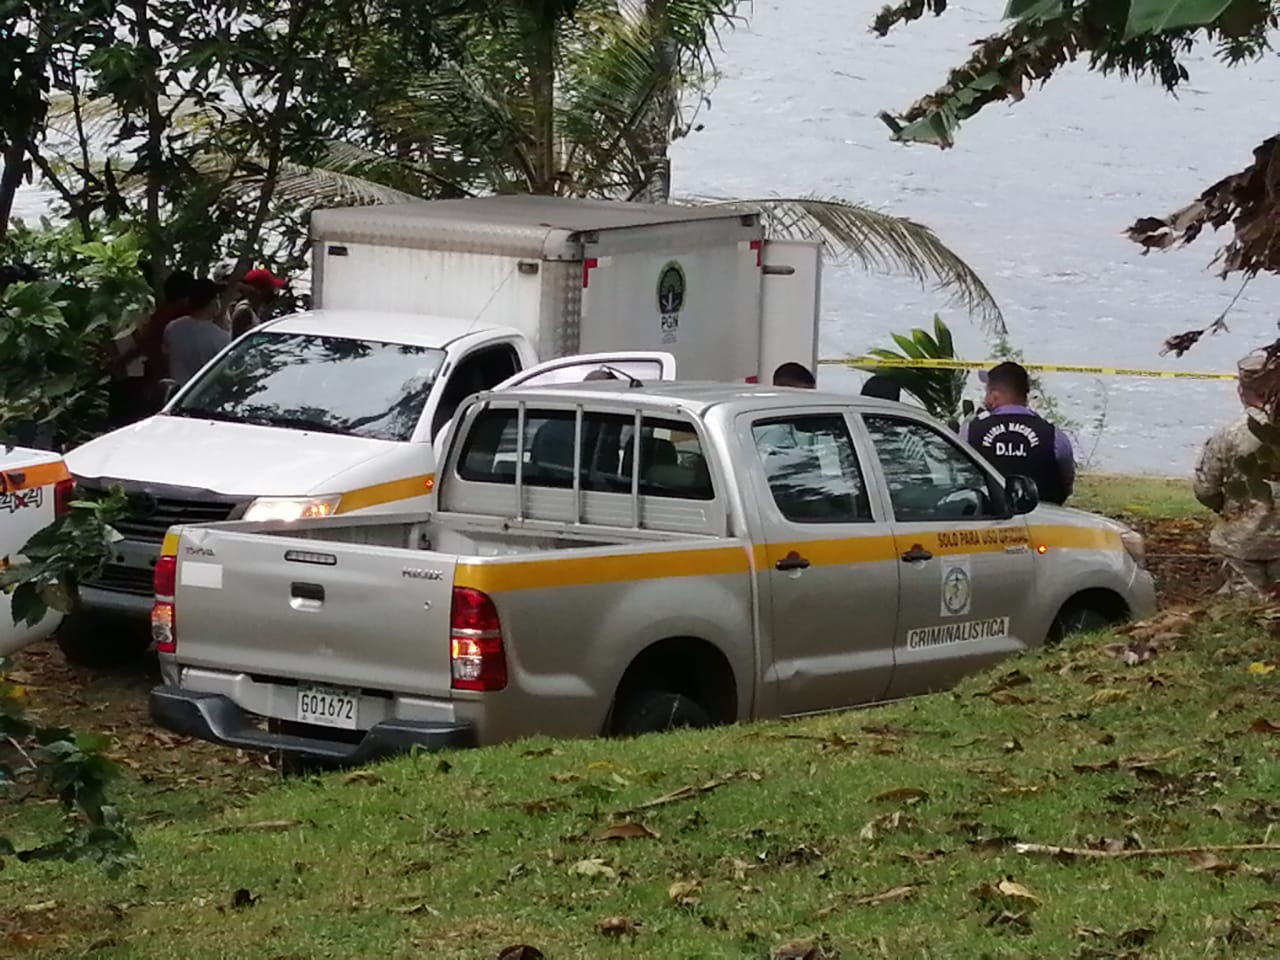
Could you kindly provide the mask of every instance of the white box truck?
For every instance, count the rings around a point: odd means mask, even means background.
[[[821,251],[817,242],[769,241],[756,212],[526,196],[509,196],[317,211],[312,218],[312,310],[268,322],[242,335],[174,394],[158,414],[71,450],[65,461],[80,483],[91,492],[121,485],[132,498],[111,563],[97,582],[81,586],[79,612],[67,619],[58,636],[69,659],[103,665],[139,654],[147,645],[153,571],[165,531],[173,524],[231,519],[298,519],[364,512],[415,512],[425,509],[434,483],[433,443],[467,395],[505,385],[581,379],[601,366],[624,378],[742,381],[768,377],[781,362],[816,363]]]

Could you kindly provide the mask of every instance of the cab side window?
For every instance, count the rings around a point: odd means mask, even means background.
[[[709,501],[715,496],[706,459],[691,425],[675,421],[646,418],[641,422],[639,449],[639,491],[643,496]],[[580,490],[630,495],[636,466],[635,418],[621,414],[585,413],[581,435]],[[524,428],[522,480],[527,486],[569,488],[573,487],[576,417],[572,411],[526,409]],[[515,484],[518,412],[513,409],[489,409],[477,416],[464,443],[457,471],[461,479],[475,482]]]
[[[1005,515],[1003,498],[992,483],[991,477],[951,439],[931,426],[916,421],[887,416],[863,415],[887,483],[896,520],[910,522],[930,522],[1001,517]]]
[[[434,438],[453,416],[461,402],[471,395],[492,388],[515,374],[519,369],[519,359],[515,349],[508,343],[478,350],[466,356],[450,371],[432,422],[430,437]]]
[[[775,504],[786,519],[798,523],[844,523],[871,522],[872,517],[864,480],[844,418],[838,414],[760,420],[752,424],[753,439],[762,462]]]

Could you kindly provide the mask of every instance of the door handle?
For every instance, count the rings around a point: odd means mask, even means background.
[[[790,551],[786,557],[778,560],[775,564],[776,569],[780,571],[803,570],[809,568],[811,564],[807,559],[801,556],[795,551]]]
[[[325,591],[323,585],[314,583],[294,582],[291,585],[291,597],[302,600],[307,600],[323,604],[325,597]]]
[[[932,559],[933,554],[925,549],[919,544],[915,544],[906,552],[901,555],[902,562],[920,562]]]

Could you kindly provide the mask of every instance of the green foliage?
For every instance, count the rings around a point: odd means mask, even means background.
[[[0,568],[0,589],[12,595],[12,614],[14,623],[38,624],[52,610],[65,614],[72,612],[78,584],[99,574],[109,558],[111,542],[119,538],[112,525],[124,514],[127,504],[124,494],[117,489],[101,501],[73,500],[68,512],[35,534],[18,553],[23,561]]]
[[[15,855],[20,862],[56,860],[97,862],[113,876],[130,864],[136,851],[130,832],[115,808],[107,802],[105,789],[115,772],[115,764],[106,756],[107,739],[39,725],[25,716],[26,690],[7,679],[0,659],[0,793],[33,789],[56,798],[67,812],[75,815],[60,837],[20,850],[11,839],[0,833],[0,858]],[[100,502],[72,501],[70,511],[31,537],[14,561],[0,569],[0,588],[12,595],[13,622],[35,625],[52,610],[70,613],[78,582],[99,574],[108,559],[110,541],[118,537],[110,527],[124,511],[126,503],[123,492],[116,490]]]
[[[107,387],[114,358],[113,340],[130,332],[151,307],[151,294],[139,269],[139,245],[133,233],[105,232],[96,240],[86,241],[78,223],[56,230],[46,225],[44,230],[12,232],[0,253],[0,259],[34,265],[42,278],[33,282],[14,282],[0,293],[0,442],[10,441],[17,426],[24,421],[50,425],[61,442],[70,445],[93,436],[105,421]]]
[[[0,868],[8,855],[22,862],[61,860],[69,862],[88,861],[101,865],[113,878],[133,862],[136,848],[130,832],[116,808],[107,801],[106,788],[116,773],[116,764],[106,755],[107,739],[77,734],[62,728],[44,727],[28,719],[25,713],[26,690],[6,678],[0,660],[0,796],[17,793],[53,796],[70,816],[63,835],[32,847],[21,847],[11,838],[0,833]]]
[[[931,415],[955,428],[961,420],[972,415],[975,409],[974,404],[963,397],[969,371],[934,368],[886,367],[866,365],[858,368],[880,374],[898,383],[901,388],[916,398]],[[913,329],[909,335],[890,334],[901,352],[883,348],[868,350],[869,355],[892,361],[927,360],[958,360],[950,328],[935,314],[932,333],[922,329]]]
[[[1150,77],[1171,91],[1189,78],[1188,56],[1201,40],[1216,44],[1218,57],[1232,64],[1255,59],[1268,49],[1277,24],[1274,0],[1036,0],[1011,0],[1005,12],[1010,20],[1003,31],[978,42],[968,60],[950,73],[944,85],[899,114],[880,114],[897,139],[951,146],[958,126],[991,103],[1021,99],[1034,84],[1043,84],[1061,68],[1079,59],[1086,59],[1091,70],[1137,77]],[[927,10],[939,15],[947,9],[943,0],[909,0],[881,11],[872,28],[882,36],[896,25],[920,18]]]

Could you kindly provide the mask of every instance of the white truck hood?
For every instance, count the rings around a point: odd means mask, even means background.
[[[66,466],[75,477],[116,479],[197,488],[233,496],[287,496],[333,492],[325,489],[326,482],[349,469],[402,447],[399,443],[344,435],[162,415],[151,417],[86,443],[65,455]]]

